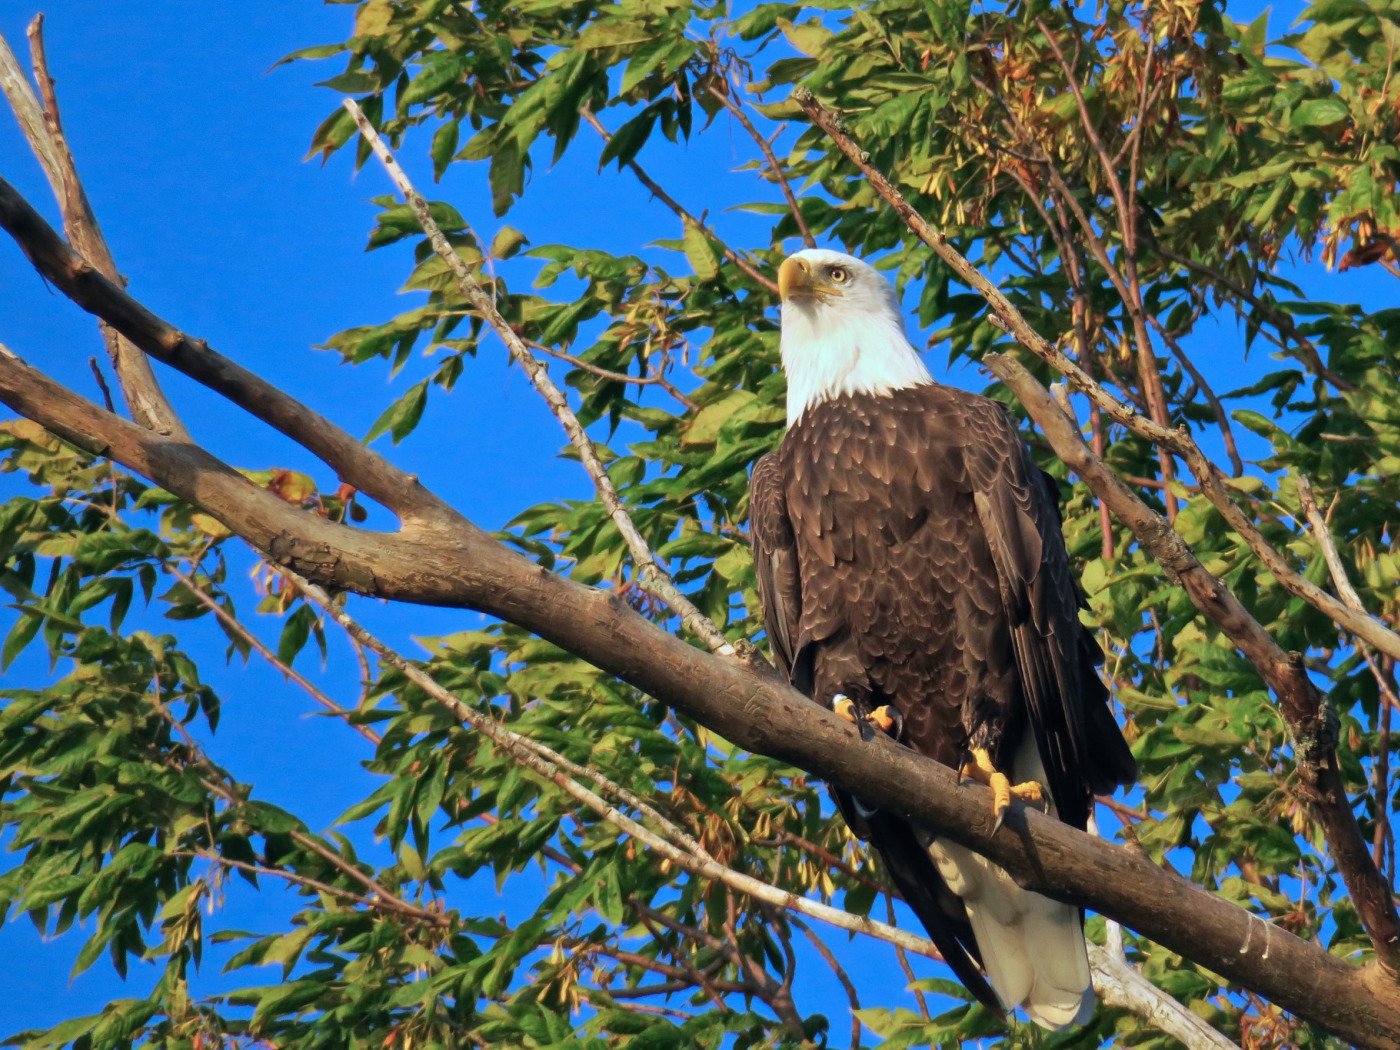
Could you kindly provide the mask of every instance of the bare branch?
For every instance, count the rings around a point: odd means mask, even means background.
[[[104,319],[145,353],[169,365],[226,398],[306,448],[333,469],[340,478],[400,516],[406,529],[431,529],[464,522],[458,514],[416,482],[416,478],[393,466],[346,432],[272,384],[209,348],[204,341],[192,338],[148,310],[66,244],[9,183],[0,178],[0,225],[14,238],[39,273],[79,306]],[[158,433],[186,440],[182,436],[155,428]]]
[[[35,75],[43,102],[37,99],[7,42],[0,36],[0,84],[53,189],[63,217],[65,232],[71,245],[113,283],[123,284],[80,180],[62,128],[53,81],[47,67],[42,34],[42,13],[32,20],[28,32]],[[162,391],[145,355],[103,321],[98,322],[132,418],[145,427],[186,440],[189,436]]]
[[[1368,615],[1361,599],[1351,582],[1327,523],[1318,507],[1310,480],[1304,475],[1298,474],[1293,477],[1298,496],[1307,522],[1322,552],[1335,588],[1340,598],[1350,608],[1364,615]]]
[[[625,509],[592,441],[568,403],[567,398],[549,376],[548,371],[501,314],[464,261],[455,252],[431,216],[430,209],[353,99],[347,97],[342,103],[412,209],[437,254],[453,272],[461,293],[498,335],[559,420],[594,483],[599,498],[624,539],[646,589],[663,600],[679,616],[686,627],[703,640],[718,655],[732,655],[737,651],[717,627],[678,589],[668,572],[664,569]]]

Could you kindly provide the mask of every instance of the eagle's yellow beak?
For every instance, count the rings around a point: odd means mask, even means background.
[[[777,278],[780,300],[801,297],[811,298],[828,295],[841,295],[841,291],[828,283],[822,281],[814,274],[808,261],[796,256],[790,256],[782,262],[778,269]]]

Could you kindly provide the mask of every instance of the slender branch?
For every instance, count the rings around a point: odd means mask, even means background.
[[[1337,594],[1347,606],[1363,615],[1367,615],[1364,604],[1351,582],[1327,523],[1318,507],[1310,480],[1305,475],[1299,474],[1294,478],[1298,496],[1307,522],[1322,552]]]
[[[626,543],[646,589],[664,601],[679,616],[686,627],[703,640],[718,655],[733,655],[736,651],[717,626],[680,591],[640,533],[622,503],[593,442],[567,402],[567,398],[549,376],[547,368],[533,355],[528,345],[499,312],[492,299],[446,239],[432,217],[426,201],[422,198],[354,100],[348,97],[342,103],[412,209],[434,249],[455,275],[459,290],[498,335],[559,420],[594,483],[599,498]]]
[[[714,231],[698,219],[672,197],[634,161],[628,161],[627,166],[652,195],[660,200],[687,224],[694,226],[720,245],[723,256],[754,281],[776,296],[778,291],[776,282],[762,273],[749,261],[718,238]],[[611,139],[611,134],[588,108],[583,108],[581,115],[607,143]]]
[[[1151,417],[1164,428],[1168,423],[1169,411],[1161,378],[1146,323],[1146,317],[1136,265],[1137,243],[1136,205],[1130,206],[1117,171],[1098,134],[1070,63],[1066,60],[1056,40],[1040,19],[1036,21],[1056,57],[1075,99],[1082,125],[1098,158],[1118,214],[1123,253],[1122,273],[1115,267],[1103,242],[1080,203],[1066,183],[1052,157],[999,94],[993,93],[1013,126],[1013,133],[1038,154],[1036,160],[1046,171],[1059,199],[1073,214],[1092,253],[1112,283],[1132,323],[1142,390]],[[1174,521],[1177,513],[1176,497],[1169,484],[1176,475],[1170,449],[1158,445],[1157,451],[1163,478],[1168,484],[1164,491],[1168,520]]]
[[[916,983],[917,979],[910,963],[906,952],[900,947],[896,946],[895,951],[898,963],[907,980],[910,988]],[[895,892],[889,884],[888,875],[883,890],[885,900],[887,919],[891,925],[895,925],[895,915],[893,903],[895,896]],[[924,992],[917,988],[913,988],[914,996],[920,1012],[925,1020],[929,1020],[931,1016]]]
[[[7,42],[0,35],[0,84],[54,192],[62,214],[66,236],[75,249],[113,283],[123,283],[79,177],[62,127],[53,80],[48,70],[42,35],[43,14],[38,14],[30,24],[28,31],[35,77],[43,101],[36,97]],[[190,437],[163,393],[145,355],[101,319],[99,325],[132,418],[146,428],[186,440]]]
[[[241,638],[286,678],[299,686],[319,705],[341,718],[365,739],[376,745],[382,741],[381,736],[371,728],[352,721],[353,712],[342,707],[324,693],[302,674],[283,661],[238,619],[221,606],[218,602],[172,562],[166,561],[163,567],[178,579],[202,605],[209,609],[222,624]]]
[[[817,243],[806,222],[783,167],[778,160],[769,141],[763,137],[739,104],[735,103],[727,91],[721,91],[713,85],[707,90],[741,124],[765,156],[773,175],[783,194],[806,247],[815,248]]]
[[[1291,315],[1255,295],[1213,266],[1172,250],[1154,239],[1152,245],[1153,250],[1164,258],[1209,279],[1235,297],[1251,306],[1273,324],[1285,341],[1291,339],[1297,344],[1310,371],[1342,392],[1355,392],[1359,387],[1337,375],[1325,366],[1319,348],[1310,340],[1299,332]]]
[[[1172,334],[1168,332],[1155,315],[1148,314],[1149,321],[1206,398],[1216,419],[1231,466],[1232,476],[1237,478],[1243,475],[1244,469],[1228,414],[1209,383]]]
[[[380,897],[367,897],[287,869],[255,864],[227,857],[214,851],[204,850],[173,851],[169,856],[205,860],[225,869],[235,869],[252,874],[278,878],[299,886],[315,890],[320,893],[354,902],[375,910],[393,913],[401,912],[390,900]],[[435,913],[426,913],[436,918],[435,926],[450,927],[453,921],[449,916]],[[415,913],[413,918],[423,918]]]
[[[444,914],[419,907],[401,898],[336,852],[327,848],[314,837],[296,828],[286,833],[296,843],[370,891],[379,907],[438,926],[446,925],[451,921]],[[221,799],[231,808],[242,807],[247,800],[231,777],[212,760],[183,724],[152,691],[145,694],[152,706],[181,739],[186,751],[185,762],[202,771],[201,782],[207,791]],[[367,898],[355,897],[367,903],[373,903]]]

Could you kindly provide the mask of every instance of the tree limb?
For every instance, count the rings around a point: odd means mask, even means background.
[[[0,356],[0,401],[83,448],[109,456],[215,517],[278,563],[326,584],[386,599],[469,608],[515,623],[670,705],[740,747],[792,763],[985,855],[1035,891],[1091,907],[1230,980],[1364,1047],[1400,1050],[1400,988],[1350,964],[1161,868],[1137,851],[1107,844],[1037,812],[1016,809],[995,835],[988,789],[959,781],[956,772],[882,738],[863,743],[856,728],[790,689],[761,658],[724,659],[709,655],[636,614],[619,595],[552,574],[465,521],[442,535],[365,533],[299,510],[201,450],[123,421],[36,372],[15,357]]]
[[[53,190],[63,217],[65,232],[74,249],[113,283],[124,285],[76,170],[75,162],[64,135],[52,78],[48,71],[42,36],[43,14],[37,14],[28,29],[35,76],[43,102],[37,99],[7,42],[0,35],[0,85]],[[118,333],[105,320],[98,319],[101,332],[132,418],[147,428],[187,440],[189,435],[165,396],[145,354]]]
[[[464,519],[405,472],[387,462],[349,434],[270,383],[159,318],[69,247],[7,181],[0,177],[0,226],[10,233],[42,277],[85,310],[105,320],[141,350],[223,396],[310,451],[335,471],[337,476],[398,515],[407,529],[426,529],[449,524],[459,525]]]

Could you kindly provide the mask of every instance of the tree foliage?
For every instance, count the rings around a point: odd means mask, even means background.
[[[904,224],[788,95],[799,84],[820,98],[911,202],[1094,378],[1145,417],[1190,431],[1230,471],[1232,497],[1300,575],[1336,588],[1299,487],[1310,481],[1361,607],[1393,628],[1399,615],[1400,310],[1320,301],[1306,291],[1315,268],[1397,270],[1400,5],[1323,0],[1277,39],[1265,18],[1236,23],[1222,3],[1134,2],[1089,9],[949,0],[732,6],[679,0],[367,1],[356,8],[353,37],[291,56],[343,63],[326,86],[354,98],[388,142],[430,153],[435,171],[486,164],[497,219],[525,195],[557,192],[547,168],[570,150],[629,173],[629,193],[660,196],[677,214],[655,245],[621,257],[592,246],[584,223],[568,245],[491,222],[481,201],[433,202],[432,215],[517,334],[553,361],[628,513],[691,600],[734,642],[764,643],[745,530],[747,467],[781,438],[785,408],[770,274],[794,243],[808,237],[877,260],[904,290],[932,351],[954,362],[1011,352],[1046,383],[1056,378]],[[75,968],[154,961],[134,998],[15,1041],[27,1047],[205,1046],[228,1039],[288,1046],[739,1047],[834,1041],[905,1047],[987,1038],[1002,1046],[1174,1045],[1147,1017],[1105,1004],[1085,1029],[1053,1038],[992,1016],[929,963],[905,979],[892,950],[881,978],[852,983],[821,926],[678,867],[473,730],[391,663],[368,665],[364,699],[342,716],[369,739],[358,755],[379,785],[329,829],[314,829],[208,759],[198,740],[216,729],[220,701],[206,685],[178,637],[182,620],[220,615],[234,660],[260,659],[239,620],[241,547],[220,520],[24,419],[0,430],[3,469],[26,475],[29,488],[0,507],[1,583],[13,600],[0,661],[43,644],[55,667],[52,683],[2,689],[3,821],[15,860],[0,880],[0,901],[51,933],[86,938]],[[1028,429],[1044,467],[1061,480],[1065,530],[1108,661],[1104,671],[1143,774],[1140,792],[1101,811],[1101,824],[1214,893],[1361,966],[1375,954],[1296,771],[1293,738],[1258,670]],[[723,866],[857,914],[885,918],[882,873],[808,775],[735,746],[562,648],[503,622],[440,639],[421,668],[460,701],[654,805]],[[1178,460],[1075,398],[1096,451],[1174,527],[1286,650],[1302,653],[1334,712],[1336,760],[1383,879],[1394,886],[1395,666],[1281,583]],[[416,348],[432,353],[433,373],[403,388],[366,437],[409,441],[425,410],[467,377],[491,331],[399,197],[385,196],[370,248],[412,241],[414,309],[328,340],[347,363],[397,374]],[[670,630],[680,624],[643,580],[605,503],[586,499],[525,507],[499,536],[547,569],[611,590]],[[1128,934],[1127,956],[1161,990],[1243,1046],[1338,1046],[1336,1039],[1159,944]],[[725,223],[652,183],[643,163],[702,135],[748,135],[749,210],[772,223],[760,242],[725,242]],[[271,569],[256,608],[282,620],[272,655],[288,666],[335,626]],[[285,928],[251,934],[225,927],[216,901],[274,878],[299,886],[302,908]],[[273,470],[250,477],[308,513],[339,523],[365,520],[363,501],[333,479]],[[339,106],[312,135],[312,154],[371,150]],[[199,992],[202,946],[235,941],[232,991]],[[839,975],[852,1003],[804,999],[804,976],[825,967]],[[521,906],[506,918],[480,889],[488,875]]]

